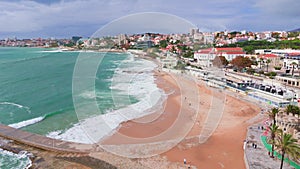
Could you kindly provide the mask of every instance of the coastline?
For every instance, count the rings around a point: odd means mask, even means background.
[[[157,61],[149,57],[145,56],[141,57],[135,53],[125,52],[130,55],[129,61],[135,60],[134,62],[137,65],[127,68],[123,68],[115,73],[112,78],[117,82],[111,84],[110,88],[119,90],[125,94],[131,96],[137,97],[138,101],[136,103],[130,104],[105,114],[101,114],[91,117],[84,119],[67,130],[63,133],[59,133],[54,131],[47,135],[49,137],[62,140],[88,144],[92,144],[96,143],[108,135],[110,135],[118,129],[121,123],[146,116],[153,113],[158,109],[162,107],[162,104],[166,98],[166,94],[155,84],[156,75],[155,72],[157,68]],[[136,79],[136,83],[132,83],[132,79]],[[123,64],[127,64],[128,60],[125,60]],[[117,83],[120,81],[125,83]],[[136,61],[134,58],[138,58]],[[141,94],[146,96],[140,96]],[[76,134],[81,133],[83,134]]]
[[[240,113],[241,109],[232,109],[235,111],[232,113],[230,107],[226,110],[221,122],[216,131],[208,141],[201,145],[189,142],[198,136],[204,120],[207,115],[207,110],[211,106],[209,101],[214,93],[213,89],[208,87],[203,84],[199,85],[200,96],[206,99],[200,101],[201,106],[200,113],[196,120],[196,122],[184,141],[169,151],[157,157],[145,159],[141,159],[136,162],[148,165],[150,169],[155,162],[157,166],[161,167],[165,164],[176,166],[183,166],[182,163],[183,158],[186,158],[190,166],[196,166],[199,168],[206,167],[211,168],[223,166],[229,168],[233,156],[236,159],[243,152],[241,144],[239,141],[245,139],[247,125],[246,120],[252,118],[255,112],[245,114],[246,110]],[[179,109],[180,105],[179,104],[181,99],[175,91],[172,96],[171,93],[163,105],[173,105],[168,112],[164,114],[159,113],[155,113],[136,119],[125,122],[122,123],[116,130],[132,136],[142,138],[157,134],[164,130],[172,124],[176,116],[176,109]],[[158,87],[168,93],[171,88],[176,88],[176,83],[170,76],[168,77],[162,72],[157,71],[154,75],[160,79],[156,80]],[[170,120],[157,123],[159,127],[144,126],[144,128],[139,128],[134,124],[135,120],[147,121],[154,118],[158,120],[165,119]],[[241,100],[230,98],[225,102],[231,105],[236,105],[241,106]],[[219,159],[220,163],[214,164],[211,163],[211,162]],[[168,81],[168,86],[166,86],[164,82],[159,84],[159,81]],[[234,143],[232,139],[232,135],[237,135],[239,138],[234,138]],[[229,146],[225,149],[221,146],[226,144],[227,142]],[[234,150],[234,154],[228,153],[230,148]],[[97,158],[97,154],[93,154],[92,157]],[[244,168],[238,159],[238,164]],[[111,139],[115,136],[111,135],[108,139]],[[116,144],[120,144],[121,142],[115,142]],[[238,131],[240,130],[244,130],[244,132]],[[224,162],[224,160],[228,160],[228,162]],[[150,60],[155,60],[151,57]],[[188,101],[193,102],[193,99]],[[149,165],[149,160],[152,161]],[[201,161],[197,158],[203,159]],[[172,107],[175,111],[171,110]],[[172,115],[171,112],[175,112]],[[158,115],[161,115],[158,119]],[[118,141],[124,141],[123,139]],[[225,152],[225,155],[221,154]],[[109,160],[107,161],[111,162],[113,161]],[[232,166],[233,168],[238,167]],[[117,139],[112,140],[116,141]]]
[[[210,107],[212,96],[217,97],[217,92],[212,88],[207,87],[203,83],[199,84],[200,96],[204,99],[200,101],[201,106],[200,113],[195,124],[192,129],[182,142],[167,152],[159,156],[179,166],[185,157],[188,161],[190,166],[201,168],[219,168],[217,167],[226,168],[245,168],[245,165],[243,157],[244,152],[242,148],[243,141],[246,135],[247,128],[251,123],[247,122],[260,112],[260,108],[252,103],[241,100],[234,93],[230,94],[226,91],[227,98],[223,117],[215,132],[205,143],[201,144],[197,142],[205,118]],[[155,128],[148,125],[148,127],[136,124],[134,121],[129,121],[121,124],[117,132],[134,137],[142,138],[152,136],[148,133],[158,133],[163,128],[156,123]],[[130,141],[119,140],[118,135],[113,135],[106,139],[103,143],[118,144],[129,144]],[[165,104],[176,105],[176,101],[172,100],[172,96],[169,96]],[[215,163],[214,161],[219,161],[219,163]],[[200,155],[201,160],[198,159]],[[170,119],[171,123],[172,119]]]

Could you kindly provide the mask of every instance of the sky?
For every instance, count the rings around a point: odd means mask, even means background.
[[[197,27],[203,31],[225,31],[243,30],[254,31],[283,30],[287,31],[300,28],[300,0],[197,0],[112,0],[10,0],[0,0],[0,38],[14,37],[23,38],[36,38],[41,37],[68,38],[75,36],[89,37],[105,28],[107,29],[101,33],[107,33],[111,35],[121,33],[144,33],[141,31],[155,31],[165,33],[189,33],[189,27]]]

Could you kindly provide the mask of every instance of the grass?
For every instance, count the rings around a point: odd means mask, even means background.
[[[262,142],[268,151],[271,152],[272,147],[271,145],[267,143],[267,137],[265,136],[261,136],[261,138]],[[300,169],[300,165],[299,165],[295,162],[290,160],[287,158],[286,158],[283,160],[287,163],[288,163],[296,169]],[[275,151],[274,152],[274,156],[278,158],[279,159],[283,158],[282,157],[281,154]]]

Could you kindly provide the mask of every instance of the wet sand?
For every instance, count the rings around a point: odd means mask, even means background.
[[[200,168],[223,168],[240,169],[245,168],[244,160],[243,141],[246,137],[246,128],[250,125],[247,121],[261,111],[258,106],[240,99],[226,95],[225,105],[222,118],[216,130],[210,138],[204,143],[200,145],[198,139],[203,127],[206,118],[213,104],[213,98],[221,98],[226,92],[221,93],[214,89],[208,87],[203,83],[198,83],[195,88],[195,83],[184,77],[180,74],[173,76],[167,74],[163,72],[156,72],[158,87],[170,95],[164,103],[164,107],[153,114],[137,119],[122,123],[115,133],[101,141],[102,144],[127,144],[142,143],[150,141],[144,138],[158,135],[164,132],[174,124],[177,124],[177,129],[175,126],[174,131],[164,137],[153,141],[158,141],[182,135],[181,130],[188,124],[193,126],[186,135],[182,142],[168,151],[150,158],[138,159],[130,159],[110,154],[102,151],[90,153],[89,157],[73,157],[63,156],[28,147],[22,144],[21,148],[34,153],[37,157],[41,157],[42,160],[35,163],[37,166],[44,167],[51,165],[58,167],[63,167],[96,168],[98,166],[89,165],[83,166],[86,162],[86,158],[90,159],[98,158],[114,165],[120,168],[130,168],[134,167],[141,168],[184,168],[188,166]],[[187,164],[183,164],[184,157],[187,161]],[[124,139],[123,135],[130,136]],[[196,116],[195,111],[199,114]],[[137,139],[129,139],[131,138],[139,138]]]
[[[130,139],[121,139],[120,134],[136,138],[145,138],[156,135],[163,132],[172,125],[178,116],[180,108],[188,107],[187,104],[198,102],[199,106],[199,113],[195,120],[194,118],[193,109],[186,109],[185,113],[186,121],[191,117],[190,121],[195,121],[193,127],[182,142],[170,150],[160,155],[161,158],[166,157],[168,161],[183,165],[183,158],[187,159],[187,163],[186,166],[195,166],[198,168],[223,168],[240,169],[245,168],[244,160],[243,141],[246,136],[247,127],[250,125],[246,121],[250,119],[260,112],[259,107],[248,102],[226,95],[225,105],[222,118],[216,130],[210,138],[204,144],[199,144],[198,139],[206,117],[213,104],[212,97],[223,98],[219,95],[224,95],[224,93],[219,93],[217,90],[207,87],[203,82],[198,85],[200,100],[198,100],[192,96],[182,94],[180,90],[183,86],[177,86],[178,80],[183,80],[180,75],[176,75],[175,78],[165,73],[156,73],[158,86],[167,93],[170,92],[170,89],[175,89],[174,93],[170,95],[165,103],[165,108],[163,112],[159,111],[160,115],[154,114],[141,118],[136,121],[129,121],[121,124],[120,128],[111,136],[103,140],[102,144],[124,144],[137,143]],[[154,118],[155,116],[155,120],[149,123],[138,123],[142,120]],[[185,83],[187,89],[193,85],[192,80],[190,86]]]

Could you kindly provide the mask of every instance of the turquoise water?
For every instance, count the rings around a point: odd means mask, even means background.
[[[22,130],[44,135],[51,131],[62,130],[69,128],[78,121],[73,105],[72,98],[72,79],[74,67],[79,52],[52,52],[51,49],[27,48],[0,48],[0,100],[0,123],[9,125],[26,121],[37,118],[44,118],[29,123],[35,123],[30,125],[22,127]],[[128,54],[121,54],[107,53],[103,59],[99,67],[96,80],[96,90],[101,88],[101,95],[106,97],[97,97],[97,101],[102,114],[107,110],[116,108],[112,100],[110,93],[110,89],[111,81],[107,80],[113,76],[115,69],[119,63],[128,57]],[[104,55],[100,53],[90,53],[90,55]],[[136,101],[133,97],[132,102]]]
[[[18,169],[29,168],[31,166],[31,162],[29,158],[24,154],[25,155],[22,155],[22,151],[20,154],[16,154],[5,150],[0,149],[0,168],[3,169]]]
[[[70,128],[79,121],[75,112],[72,97],[72,80],[74,67],[79,54],[79,52],[60,52],[53,49],[29,48],[10,48],[2,47],[0,50],[0,123],[4,124],[27,131],[39,134],[46,135],[52,132],[57,131],[64,132]],[[120,63],[132,57],[128,54],[124,53],[107,53],[104,57],[103,53],[89,52],[84,55],[100,55],[104,58],[99,66],[95,82],[96,97],[89,94],[89,89],[82,91],[83,98],[82,102],[84,107],[84,99],[96,99],[101,113],[121,108],[127,105],[135,103],[138,101],[136,97],[127,95],[127,93],[121,92],[117,95],[119,98],[128,97],[130,101],[126,100],[123,104],[115,104],[111,95],[112,90],[111,88],[112,78],[117,68],[120,69]],[[0,160],[3,163],[9,159],[18,161],[13,156],[9,156],[1,153]],[[86,117],[93,116],[94,112],[90,112]],[[128,62],[128,66],[134,66],[133,62]],[[126,68],[126,64],[121,65]],[[113,90],[118,92],[118,89]]]

